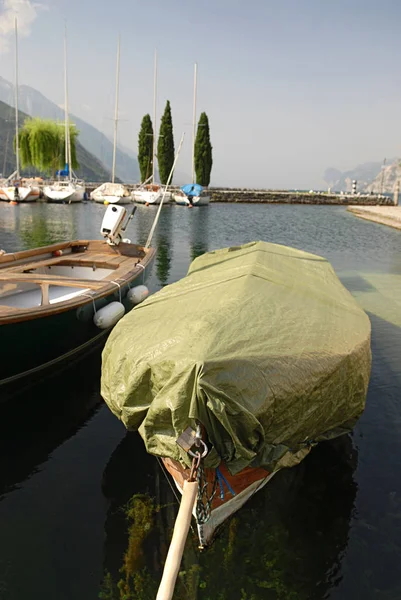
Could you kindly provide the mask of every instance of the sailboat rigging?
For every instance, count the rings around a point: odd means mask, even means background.
[[[153,106],[153,133],[152,156],[152,172],[151,181],[148,180],[144,182],[140,188],[134,191],[133,197],[136,202],[142,204],[151,205],[160,204],[163,196],[163,190],[162,186],[156,183],[156,151],[157,129],[157,51],[155,48],[154,61],[154,83]],[[169,192],[164,192],[164,203],[169,202],[171,197]]]
[[[3,183],[0,188],[0,200],[4,200],[12,202],[20,202],[35,201],[39,196],[39,187],[34,185],[29,185],[21,178],[20,173],[19,138],[19,113],[18,106],[19,96],[18,73],[18,30],[17,17],[14,21],[15,37],[15,134],[16,156],[16,169]]]
[[[196,113],[197,91],[197,62],[194,65],[194,77],[193,100],[193,112],[192,135],[192,183],[182,186],[178,193],[174,194],[173,198],[178,205],[184,205],[190,207],[195,206],[208,205],[210,201],[210,196],[204,193],[201,185],[196,183],[195,164],[195,151],[196,129]]]
[[[64,122],[65,132],[64,137],[65,165],[64,169],[57,172],[59,179],[52,184],[44,187],[44,194],[48,201],[57,203],[74,202],[82,201],[85,193],[85,187],[83,182],[72,178],[71,144],[70,135],[69,109],[68,98],[68,64],[67,41],[67,27],[65,24],[64,47],[64,90],[65,98],[64,107],[65,115]],[[64,180],[59,178],[64,176]]]
[[[116,160],[117,148],[118,118],[119,98],[119,86],[120,64],[120,37],[118,37],[116,76],[115,112],[114,123],[114,137],[113,152],[112,171],[111,182],[104,183],[93,191],[90,195],[91,199],[99,203],[120,204],[130,203],[132,199],[128,189],[125,185],[115,182]]]

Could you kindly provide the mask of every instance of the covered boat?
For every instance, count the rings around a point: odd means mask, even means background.
[[[179,490],[196,470],[200,493],[194,509],[201,546],[209,544],[217,527],[238,509],[280,469],[296,465],[307,455],[313,445],[350,431],[364,409],[371,364],[369,319],[340,281],[328,261],[323,258],[284,246],[262,242],[252,243],[208,253],[193,261],[186,277],[154,294],[116,325],[103,351],[102,394],[110,408],[130,430],[139,430],[148,451],[161,459]]]
[[[109,182],[102,184],[90,193],[90,198],[96,202],[102,203],[115,204],[127,204],[131,203],[132,199],[131,193],[125,185],[118,183],[113,183]]]
[[[174,194],[174,199],[177,205],[193,206],[201,206],[208,205],[210,201],[210,196],[205,192],[200,184],[194,183],[181,186],[180,191]]]
[[[162,186],[158,184],[153,183],[141,186],[133,191],[133,199],[136,203],[148,205],[159,205],[163,198],[163,204],[165,204],[171,200],[171,196],[170,192],[166,192]]]

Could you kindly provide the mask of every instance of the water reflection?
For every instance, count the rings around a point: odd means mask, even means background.
[[[142,440],[137,433],[128,432],[112,454],[103,474],[102,489],[104,495],[110,502],[105,525],[104,568],[104,577],[99,598],[108,599],[134,598],[138,600],[154,598],[157,590],[156,585],[159,575],[161,562],[167,551],[169,529],[164,520],[169,517],[172,525],[174,521],[176,508],[176,500],[155,458],[146,453]]]
[[[1,246],[9,252],[13,252],[51,244],[76,238],[77,226],[77,220],[80,213],[76,208],[68,205],[63,206],[42,204],[10,206],[4,203],[0,203],[1,218],[0,223]]]
[[[209,221],[210,209],[203,207],[196,211],[192,210],[191,217],[190,254],[192,260],[205,253],[209,250],[208,241]]]
[[[226,525],[212,547],[199,555],[195,532],[188,539],[174,598],[179,599],[228,600],[232,598],[250,599],[320,600],[326,597],[327,591],[337,584],[343,552],[347,545],[349,529],[357,488],[353,477],[357,464],[357,454],[350,436],[320,444],[299,467],[280,472],[264,490],[255,495]],[[155,596],[167,551],[177,509],[175,497],[155,458],[146,455],[142,441],[137,434],[128,433],[113,454],[104,472],[103,490],[110,503],[106,522],[105,575],[100,598],[120,599],[127,597],[149,599]]]
[[[99,391],[100,361],[100,350],[97,350],[84,361],[58,374],[46,378],[33,387],[22,389],[7,402],[1,405],[0,436],[0,499],[28,477],[37,471],[39,465],[47,460],[50,454],[67,439],[75,434],[79,429],[93,414],[102,402]]]
[[[365,412],[356,428],[355,433],[362,458],[358,468],[358,497],[352,531],[343,565],[343,581],[332,599],[349,600],[356,598],[388,600],[398,600],[401,596],[401,575],[400,571],[401,557],[401,479],[399,475],[401,470],[400,402],[401,375],[399,358],[401,354],[401,327],[370,312],[369,316],[372,324],[372,369]],[[388,302],[386,313],[393,309],[393,303]],[[401,310],[398,314],[398,322],[401,318]],[[375,304],[371,298],[372,309]]]
[[[157,251],[156,258],[156,272],[161,286],[165,286],[169,280],[170,270],[173,257],[172,248],[172,241],[171,237],[172,233],[172,209],[168,207],[164,210],[159,222],[157,231],[156,240]]]
[[[153,222],[156,215],[157,207],[153,207],[137,206],[136,209],[133,220],[133,224],[135,228],[135,232],[134,241],[141,245],[145,245]],[[130,235],[127,237],[131,237]]]
[[[42,205],[41,206],[33,207],[31,211],[23,211],[20,216],[19,235],[24,248],[28,249],[52,244],[61,241],[76,239],[76,225],[74,217],[77,213],[69,205],[57,206],[57,210],[53,211],[46,206]]]

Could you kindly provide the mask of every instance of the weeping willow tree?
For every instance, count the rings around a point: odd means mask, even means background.
[[[35,118],[25,120],[24,124],[19,133],[20,158],[22,168],[32,166],[40,171],[55,175],[56,171],[63,168],[65,164],[65,128],[63,124],[50,120]],[[79,166],[77,162],[76,151],[76,143],[78,132],[74,126],[70,125],[71,167],[75,169]]]

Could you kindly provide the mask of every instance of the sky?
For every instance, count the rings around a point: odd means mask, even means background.
[[[57,104],[63,105],[63,40],[65,19],[68,27],[69,95],[70,111],[111,136],[113,126],[117,38],[121,36],[120,106],[119,143],[135,151],[142,115],[153,112],[153,60],[155,47],[158,53],[158,123],[167,99],[171,101],[176,147],[183,132],[185,139],[177,169],[191,174],[192,123],[194,62],[198,64],[197,116],[204,110],[209,117],[213,156],[212,186],[324,189],[323,173],[328,166],[346,170],[368,161],[380,161],[387,156],[401,156],[400,143],[401,90],[399,68],[401,61],[401,0],[132,0],[40,0],[0,0],[0,75],[10,80],[14,79],[13,20],[17,13],[19,28],[19,84],[31,85]]]

